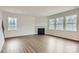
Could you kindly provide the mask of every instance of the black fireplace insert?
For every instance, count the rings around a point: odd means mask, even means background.
[[[38,35],[44,35],[45,33],[45,28],[38,28]]]

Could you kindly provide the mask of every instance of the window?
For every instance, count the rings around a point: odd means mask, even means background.
[[[55,30],[55,19],[49,19],[49,30]]]
[[[56,18],[56,30],[63,30],[64,28],[64,17],[58,17],[60,18]]]
[[[17,22],[16,23],[17,19],[16,17],[8,17],[8,30],[16,30]]]
[[[73,15],[71,16],[66,16],[66,30],[69,31],[77,31],[77,27],[76,29],[77,25],[77,15]]]

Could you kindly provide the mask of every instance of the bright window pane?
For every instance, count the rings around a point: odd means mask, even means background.
[[[76,29],[77,25],[77,15],[73,15],[71,16],[66,16],[66,30],[69,31],[77,31],[77,27]]]
[[[49,19],[49,30],[54,30],[55,28],[55,19]]]
[[[8,30],[16,30],[16,24],[17,26],[16,19],[17,21],[16,17],[8,17]]]
[[[64,17],[59,17],[61,18],[56,18],[56,30],[63,30],[64,24]]]

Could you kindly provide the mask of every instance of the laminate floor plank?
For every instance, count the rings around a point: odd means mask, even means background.
[[[29,36],[24,36],[12,38],[9,38],[5,39],[5,43],[3,48],[1,52],[4,53],[78,53],[79,51],[79,42],[74,41],[70,40],[68,40],[64,39],[51,36],[43,35],[27,35]]]

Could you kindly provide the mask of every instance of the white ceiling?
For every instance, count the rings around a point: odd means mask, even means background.
[[[0,6],[0,10],[13,13],[22,14],[34,16],[47,16],[51,15],[62,12],[67,11],[78,7],[72,6]]]

